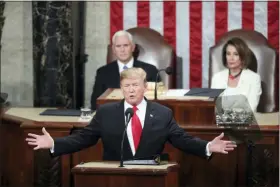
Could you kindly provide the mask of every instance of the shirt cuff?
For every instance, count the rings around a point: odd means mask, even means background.
[[[212,155],[212,154],[209,150],[209,146],[211,143],[212,142],[208,142],[206,146],[206,154],[208,157]]]
[[[50,147],[50,152],[53,153],[54,153],[54,142],[53,140],[53,145],[51,149]]]

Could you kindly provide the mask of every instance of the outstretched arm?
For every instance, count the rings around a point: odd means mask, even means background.
[[[35,146],[33,150],[44,149],[49,149],[54,150],[53,156],[58,156],[64,154],[72,153],[96,144],[100,136],[100,125],[99,118],[97,112],[96,115],[89,124],[80,131],[79,132],[65,137],[61,137],[53,139],[50,135],[45,129],[45,128],[42,129],[43,135],[38,135],[30,133],[29,133],[27,138],[26,139],[29,145]]]
[[[187,153],[193,154],[201,157],[208,158],[207,151],[207,145],[208,147],[209,154],[216,153],[228,154],[228,152],[234,150],[235,147],[237,147],[235,142],[222,140],[222,139],[224,135],[223,133],[216,137],[211,141],[209,142],[192,136],[187,133],[180,127],[177,124],[172,116],[172,112],[170,112],[169,133],[169,138],[168,138],[171,144],[175,147]]]

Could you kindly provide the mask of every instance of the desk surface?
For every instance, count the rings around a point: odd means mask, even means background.
[[[158,100],[180,100],[187,101],[194,100],[213,101],[213,99],[208,97],[196,96],[184,96],[184,94],[188,92],[188,90],[182,89],[169,89],[171,90],[162,91],[158,91]],[[120,100],[124,98],[122,93],[121,89],[108,89],[108,91],[104,93],[103,97],[108,100]],[[148,91],[145,93],[145,97],[150,100],[154,100],[154,91]]]
[[[20,118],[34,121],[45,122],[86,122],[82,120],[81,121],[80,117],[74,116],[51,116],[41,115],[39,114],[49,108],[10,108],[9,110],[5,112],[5,115],[15,116]],[[87,121],[89,121],[88,119]]]
[[[118,162],[88,162],[86,163],[77,165],[75,168],[107,168],[118,169],[118,168],[122,169],[122,168],[119,167],[120,163]],[[175,163],[167,163],[169,164],[159,165],[125,165],[125,166],[123,169],[137,169],[154,170],[157,170],[164,169],[164,170],[171,166],[175,166],[177,164]]]
[[[128,173],[130,174],[134,174],[155,175],[159,175],[166,174],[171,171],[176,171],[179,169],[179,165],[175,162],[169,162],[168,164],[160,165],[124,165],[124,167],[119,167],[120,163],[118,162],[111,161],[107,162],[100,162],[96,161],[98,162],[90,162],[82,164],[76,165],[72,170],[73,173],[81,174],[82,173],[91,173],[106,174],[110,173],[111,174],[122,174],[127,175]]]
[[[55,122],[83,122],[85,121],[81,121],[79,117],[59,116],[44,116],[38,115],[42,112],[48,108],[11,108],[4,114],[7,115],[14,116],[25,119],[35,121]],[[279,125],[279,114],[278,112],[276,113],[265,113],[267,114],[261,113],[255,113],[255,116],[257,120],[259,125]]]

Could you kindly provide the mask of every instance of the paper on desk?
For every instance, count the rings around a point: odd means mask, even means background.
[[[184,96],[184,94],[185,94],[190,90],[188,89],[170,89],[166,92],[165,96],[170,96],[174,97],[179,96]]]

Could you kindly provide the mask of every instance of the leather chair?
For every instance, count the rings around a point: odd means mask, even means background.
[[[151,64],[157,67],[157,69],[164,69],[169,66],[173,68],[173,74],[169,76],[165,73],[163,71],[160,75],[164,84],[166,88],[173,88],[173,76],[176,75],[174,66],[173,62],[174,56],[174,52],[171,46],[165,41],[163,36],[155,30],[148,28],[143,28],[137,27],[126,30],[132,34],[136,47],[133,55],[135,59]],[[117,59],[113,53],[111,45],[108,45],[107,64]]]
[[[259,74],[261,78],[262,93],[258,107],[256,112],[261,112],[265,113],[278,111],[278,91],[277,93],[278,88],[276,84],[277,74],[277,65],[276,67],[277,54],[275,50],[268,43],[267,39],[260,33],[255,31],[249,30],[237,29],[239,30],[233,30],[224,34],[221,38],[217,43],[217,44],[211,47],[209,52],[210,56],[209,73],[209,88],[211,84],[211,79],[214,74],[226,68],[222,65],[222,49],[224,45],[230,38],[234,37],[238,37],[242,39],[246,42],[250,49],[252,53],[251,57],[252,63],[248,68],[255,72]]]

